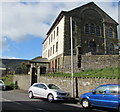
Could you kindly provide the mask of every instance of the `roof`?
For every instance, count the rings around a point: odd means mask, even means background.
[[[46,58],[40,58],[38,59],[30,60],[30,63],[49,63],[48,59]]]
[[[32,59],[33,60],[41,59],[42,57],[43,56],[39,56]]]

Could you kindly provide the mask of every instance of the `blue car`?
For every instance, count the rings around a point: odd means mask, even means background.
[[[99,86],[91,92],[83,94],[80,96],[80,104],[81,104],[83,108],[89,108],[93,106],[103,107],[116,109],[120,112],[120,85],[116,84],[105,84],[107,85],[103,85]]]

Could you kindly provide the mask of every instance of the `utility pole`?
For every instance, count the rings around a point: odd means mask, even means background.
[[[72,78],[71,82],[72,86],[72,97],[74,97],[74,79],[73,66],[73,43],[72,30],[72,17],[70,17],[70,29],[71,41],[71,72]]]

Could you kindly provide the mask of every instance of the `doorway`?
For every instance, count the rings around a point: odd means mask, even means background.
[[[35,83],[37,83],[37,70],[34,66],[32,69],[32,70],[31,83],[31,85]]]

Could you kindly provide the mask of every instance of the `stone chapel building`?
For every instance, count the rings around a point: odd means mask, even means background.
[[[117,55],[118,53],[118,49],[116,49],[118,45],[118,40],[117,29],[118,23],[113,19],[99,7],[93,2],[88,3],[82,6],[69,11],[61,11],[61,12],[58,16],[53,24],[47,33],[47,36],[43,43],[43,47],[42,58],[46,58],[50,61],[49,69],[57,71],[63,71],[68,72],[70,69],[70,63],[71,47],[70,28],[70,18],[71,16],[73,20],[72,29],[73,37],[74,67],[77,72],[78,70],[82,68],[83,58],[85,56],[99,56],[97,57],[108,55]],[[84,59],[87,60],[87,58]]]

